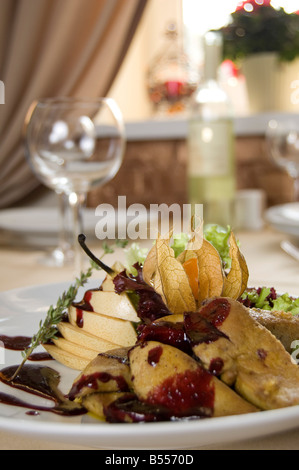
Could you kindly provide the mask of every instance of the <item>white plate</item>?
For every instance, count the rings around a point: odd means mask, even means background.
[[[271,207],[265,211],[265,218],[268,223],[274,228],[279,231],[295,237],[299,237],[299,203],[289,203]]]
[[[58,232],[60,227],[58,210],[56,208],[44,207],[27,207],[19,208],[7,209],[0,211],[0,223],[1,241],[8,244],[16,244],[23,243],[35,246],[51,246],[57,244]],[[115,232],[116,238],[120,234],[119,238],[124,238],[127,226],[130,221],[134,220],[135,214],[128,216],[126,210],[112,210],[109,216],[104,214],[96,215],[96,208],[84,208],[82,212],[83,225],[84,233],[90,237],[96,237],[96,227],[101,218],[104,218],[103,224],[108,222]],[[147,227],[148,219],[148,215],[147,212],[138,217],[138,222],[142,224],[143,230]],[[71,217],[69,213],[67,222],[71,228]]]
[[[58,209],[49,207],[25,207],[19,208],[7,209],[0,211],[0,240],[2,244],[22,246],[47,247],[56,246],[58,243],[58,238],[60,225]],[[82,215],[84,231],[89,237],[95,237],[95,227],[98,219],[96,218],[94,209],[84,209]],[[68,223],[70,227],[70,219]]]
[[[19,208],[7,209],[0,211],[0,228],[4,230],[25,234],[30,234],[34,233],[39,234],[57,234],[59,229],[59,216],[57,208],[45,207],[46,208],[38,207],[26,207],[24,208]],[[88,232],[92,231],[94,234],[95,227],[97,220],[95,213],[95,209],[83,209],[83,220],[84,226]]]
[[[117,424],[102,423],[87,416],[71,418],[57,416],[51,413],[44,412],[37,416],[30,416],[26,414],[26,409],[5,405],[0,405],[0,430],[37,439],[49,440],[102,449],[164,449],[190,449],[208,445],[240,441],[244,439],[255,438],[286,430],[292,429],[299,426],[299,406],[245,415],[180,422]],[[47,310],[49,305],[54,303],[62,292],[70,283],[56,284],[23,288],[0,293],[0,333],[8,335],[26,335],[30,336],[36,332],[40,320]],[[78,373],[67,368],[57,363],[47,361],[47,365],[56,369],[62,375],[61,390],[67,392]],[[5,350],[5,366],[18,364],[21,358],[19,352]],[[10,387],[8,393],[13,393]],[[7,387],[1,383],[1,387]]]

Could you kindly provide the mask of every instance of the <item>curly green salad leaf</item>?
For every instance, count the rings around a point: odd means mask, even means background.
[[[173,237],[173,242],[171,246],[172,250],[173,249],[175,257],[178,257],[185,249],[190,238],[188,234],[184,233],[179,233],[181,234],[175,234]]]
[[[137,263],[141,265],[143,265],[148,253],[148,249],[146,248],[140,248],[139,244],[135,242],[127,249],[125,249],[125,254],[126,260],[125,265],[127,272],[132,273],[130,274],[136,275],[137,271],[136,270],[133,266]]]
[[[294,315],[299,314],[299,298],[294,298],[287,293],[279,295],[274,288],[261,287],[263,288],[246,290],[242,295],[240,301],[250,308],[256,308],[271,311],[271,310],[289,312]]]

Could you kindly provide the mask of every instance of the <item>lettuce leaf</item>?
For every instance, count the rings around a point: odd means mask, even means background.
[[[173,249],[175,257],[178,257],[185,249],[190,237],[185,233],[181,233],[179,234],[175,234],[173,237],[173,242],[171,246],[172,250]]]
[[[299,298],[295,299],[291,297],[290,297],[288,293],[286,293],[277,297],[277,299],[273,301],[273,309],[276,310],[281,311],[290,312],[294,315],[295,315],[299,314]]]
[[[257,308],[270,311],[273,310],[280,311],[289,312],[295,315],[299,314],[299,298],[294,298],[287,293],[279,295],[274,288],[261,287],[256,289],[250,289],[244,292],[239,301],[250,308]]]
[[[137,274],[136,269],[133,267],[137,264],[141,266],[142,266],[146,258],[148,253],[148,249],[146,248],[141,248],[138,243],[133,242],[129,248],[125,250],[125,256],[126,258],[125,265],[127,272],[136,276]]]

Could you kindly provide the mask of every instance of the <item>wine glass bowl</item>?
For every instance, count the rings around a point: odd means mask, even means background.
[[[294,118],[290,120],[282,120],[272,119],[269,121],[266,133],[266,141],[269,154],[273,162],[279,167],[285,170],[289,176],[294,180],[294,197],[295,201],[299,201],[299,118]]]
[[[33,171],[43,184],[58,193],[66,195],[74,216],[72,229],[74,249],[78,248],[76,241],[79,232],[83,232],[81,213],[81,207],[85,202],[87,193],[94,188],[101,186],[114,177],[120,168],[123,159],[125,144],[124,127],[121,112],[113,99],[108,98],[81,99],[77,98],[59,97],[43,99],[37,102],[30,114],[26,128],[26,137],[27,157]]]

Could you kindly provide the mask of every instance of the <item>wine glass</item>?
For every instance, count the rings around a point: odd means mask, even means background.
[[[294,184],[294,201],[299,202],[299,115],[298,118],[293,118],[290,120],[282,120],[272,119],[269,121],[266,133],[266,140],[269,153],[272,159],[278,167],[283,168],[293,180]]]
[[[69,239],[69,229],[68,204],[67,197],[59,188],[54,188],[57,197],[58,215],[58,245],[40,260],[43,265],[59,267],[72,263],[74,255]],[[25,117],[23,133],[24,134],[26,155],[28,161],[31,166],[28,145],[27,133],[28,125],[31,119],[32,113],[38,102],[37,101],[33,101],[28,110]],[[42,177],[42,175],[38,175],[38,178],[47,186],[46,182]]]
[[[81,250],[77,241],[78,234],[84,232],[81,210],[86,201],[87,192],[94,188],[101,186],[114,177],[120,168],[123,159],[125,144],[125,137],[123,121],[121,112],[115,101],[110,98],[97,98],[87,99],[63,97],[41,99],[35,103],[26,127],[26,137],[27,157],[32,169],[42,183],[53,190],[58,194],[65,195],[72,213],[72,251],[75,257],[76,270],[81,269]]]

